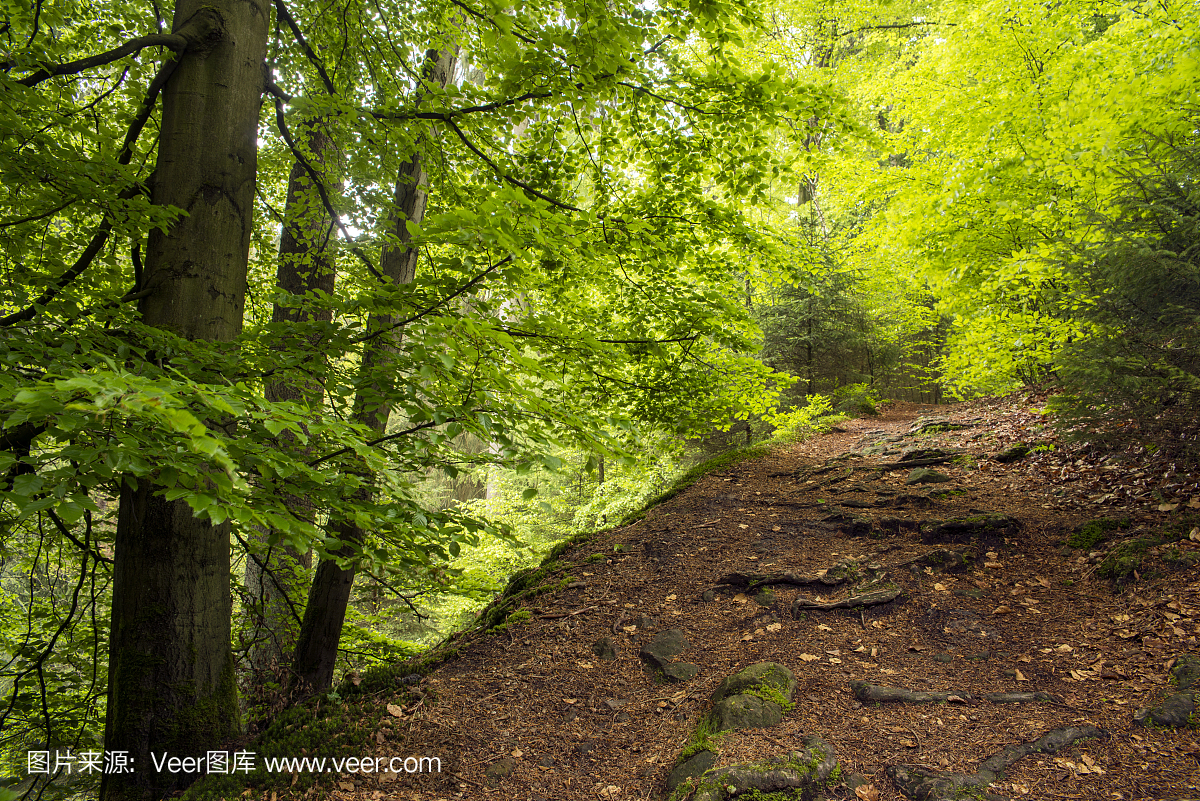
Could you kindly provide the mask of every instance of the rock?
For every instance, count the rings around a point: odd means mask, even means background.
[[[761,589],[758,593],[753,596],[755,602],[762,607],[769,607],[773,605],[776,599],[774,591],[769,585]]]
[[[673,663],[661,668],[663,674],[670,682],[682,682],[687,681],[695,677],[699,671],[699,667],[695,664],[684,662]]]
[[[708,589],[703,592],[700,599],[704,602],[711,602],[715,600],[716,594],[714,590]]]
[[[898,461],[902,463],[928,459],[951,458],[959,454],[956,452],[948,451],[940,449],[934,449],[915,447],[903,449]]]
[[[864,509],[871,508],[875,505],[873,502],[856,500],[852,499],[848,499],[846,500],[838,501],[838,505],[846,508],[855,509]]]
[[[886,772],[903,794],[914,801],[941,801],[976,800],[982,797],[988,786],[988,782],[974,775],[958,773],[942,773],[918,766],[888,765]]]
[[[485,770],[485,776],[490,780],[494,782],[502,778],[511,774],[516,768],[516,761],[511,757],[505,756],[488,766]]]
[[[727,731],[757,728],[765,728],[779,724],[782,720],[783,714],[782,707],[777,703],[763,699],[755,695],[737,694],[723,699],[715,704],[712,712],[716,725],[717,731]]]
[[[950,481],[950,477],[933,469],[925,468],[919,468],[911,471],[905,480],[905,485],[913,485],[927,483],[940,483]]]
[[[725,679],[720,683],[712,695],[711,700],[715,703],[728,697],[766,686],[773,688],[789,702],[796,687],[792,672],[784,665],[773,662],[763,662],[752,665]]]
[[[940,548],[901,563],[900,566],[905,566],[920,572],[920,568],[929,567],[949,573],[960,572],[967,569],[972,565],[973,557],[966,551],[956,551]]]
[[[650,616],[643,614],[638,617],[636,624],[640,632],[641,631],[647,631],[655,627],[656,621]]]
[[[1020,520],[1004,515],[991,515],[985,514],[973,517],[949,519],[941,522],[931,521],[922,525],[920,530],[923,543],[952,543],[996,539],[1015,535],[1021,528]]]
[[[695,801],[727,801],[734,798],[786,798],[795,801],[814,801],[823,796],[838,765],[832,747],[819,738],[810,736],[803,739],[805,749],[769,759],[762,763],[741,764],[710,770],[698,778],[698,787],[692,797]]]
[[[666,789],[669,793],[686,780],[699,777],[707,771],[716,766],[718,759],[717,755],[712,751],[704,750],[694,754],[671,771],[666,781]]]
[[[1177,693],[1171,696],[1159,706],[1151,708],[1143,708],[1136,711],[1133,718],[1134,722],[1143,726],[1180,727],[1188,726],[1197,708],[1197,693],[1187,691]]]
[[[972,697],[969,693],[957,691],[933,692],[912,691],[905,688],[874,685],[864,681],[851,681],[849,686],[855,697],[863,704],[893,702],[918,703],[945,703],[953,701],[964,703],[970,702]]]
[[[953,662],[953,655],[947,652],[943,651],[934,655],[933,658],[936,661],[943,663],[949,663]]]
[[[618,658],[614,642],[610,637],[602,637],[593,644],[592,649],[593,653],[601,660],[608,661],[614,661]]]
[[[683,631],[677,628],[673,628],[658,633],[647,643],[642,646],[639,652],[639,657],[654,667],[660,669],[665,668],[675,656],[677,656],[690,646]]]
[[[1019,460],[1030,454],[1030,447],[1023,443],[1017,443],[1009,448],[993,456],[994,461],[1005,464],[1011,463]]]

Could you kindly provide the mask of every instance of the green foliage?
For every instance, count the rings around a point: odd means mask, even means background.
[[[715,717],[710,713],[706,713],[699,718],[684,748],[677,759],[677,763],[681,763],[702,751],[712,751],[719,754],[719,743],[722,733],[716,730],[717,723]]]
[[[1058,356],[1056,363],[1067,392],[1053,399],[1051,407],[1062,427],[1115,446],[1150,445],[1167,448],[1172,456],[1200,462],[1200,440],[1196,436],[1193,411],[1200,402],[1200,255],[1194,245],[1200,235],[1200,190],[1195,179],[1200,166],[1200,148],[1192,132],[1171,140],[1142,139],[1128,143],[1129,164],[1122,169],[1112,210],[1094,215],[1094,233],[1074,251],[1066,268],[1083,289],[1072,305],[1072,313],[1086,325]]]
[[[764,416],[764,421],[775,428],[770,442],[781,444],[798,442],[818,434],[827,432],[834,425],[847,418],[845,413],[835,413],[832,400],[822,394],[808,397],[804,406],[793,406],[786,410],[778,412],[774,411]]]
[[[1127,518],[1121,519],[1099,518],[1085,522],[1069,535],[1067,542],[1072,548],[1083,549],[1091,549],[1106,539],[1112,532],[1128,528],[1132,522]]]

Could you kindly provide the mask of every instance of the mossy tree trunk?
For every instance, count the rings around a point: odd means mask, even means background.
[[[166,502],[147,481],[123,483],[116,537],[105,749],[126,752],[132,760],[132,772],[105,774],[100,792],[104,801],[156,801],[194,779],[196,774],[156,773],[150,753],[204,757],[207,750],[219,750],[239,729],[231,638],[230,543],[228,527],[195,518],[185,501]],[[156,230],[149,237],[143,287],[149,292],[138,307],[145,322],[193,340],[227,341],[237,337],[242,325],[256,168],[256,134],[270,9],[262,0],[179,0],[172,25],[177,30],[198,13],[216,13],[222,22],[216,36],[184,53],[164,92],[153,196],[154,203],[181,208],[189,213],[165,232]]]

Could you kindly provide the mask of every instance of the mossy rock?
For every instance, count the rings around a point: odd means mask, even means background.
[[[922,525],[920,530],[922,541],[928,543],[955,543],[996,540],[1014,535],[1021,530],[1022,524],[1017,519],[1004,515],[979,515],[970,517],[948,519],[940,522],[930,521]]]
[[[776,692],[783,696],[786,701],[790,701],[796,685],[793,674],[786,666],[773,662],[764,662],[754,664],[723,680],[712,694],[711,700],[715,703],[727,697],[767,687],[773,688]]]
[[[841,769],[830,746],[818,737],[803,737],[804,748],[782,756],[773,757],[763,762],[738,764],[711,770],[681,785],[671,797],[671,801],[728,801],[732,799],[787,799],[791,801],[814,801],[823,797],[828,788],[841,780]]]

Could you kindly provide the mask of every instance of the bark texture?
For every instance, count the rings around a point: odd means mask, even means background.
[[[105,750],[129,752],[133,771],[104,775],[100,795],[106,801],[159,799],[192,781],[198,774],[155,772],[150,753],[204,757],[207,750],[217,750],[239,731],[230,631],[231,619],[229,530],[195,518],[185,501],[168,502],[152,493],[151,485],[123,485],[116,538]],[[218,14],[220,32],[185,52],[163,95],[162,120],[153,201],[189,212],[167,231],[154,231],[149,238],[143,287],[151,291],[138,306],[145,322],[190,339],[220,341],[233,339],[241,330],[256,166],[256,132],[270,9],[259,1],[181,0],[175,11],[173,30],[184,29],[197,14]]]
[[[300,608],[312,554],[281,544],[269,545],[270,531],[263,530],[252,533],[253,554],[246,560],[245,587],[248,600],[255,612],[249,658],[257,683],[277,685],[280,673],[287,667],[301,625],[293,610]],[[333,294],[336,280],[334,242],[335,224],[321,200],[308,168],[297,160],[290,173],[275,286],[292,296],[310,296],[316,291]],[[333,195],[342,188],[336,178],[338,155],[325,120],[312,120],[304,124],[306,161]],[[292,401],[319,410],[325,389],[319,380],[290,378],[269,382],[264,390],[267,401]],[[276,302],[271,318],[274,323],[330,322],[333,310],[308,302]],[[282,354],[310,354],[311,373],[320,374],[324,357],[317,334],[303,335],[285,331],[275,349]],[[298,517],[311,521],[315,513],[311,499],[291,495],[288,504]],[[300,445],[293,432],[283,431],[277,446],[308,456],[310,449]]]
[[[331,686],[340,636],[356,573],[353,565],[341,567],[335,559],[325,559],[319,563],[309,595],[293,662],[293,673],[303,692],[319,692]],[[395,190],[395,205],[388,223],[398,240],[397,246],[384,250],[380,266],[384,280],[400,284],[410,283],[414,278],[419,251],[412,245],[406,222],[420,223],[424,216],[427,198],[427,175],[422,151],[426,143],[418,138],[410,158],[399,167]],[[387,369],[400,345],[402,332],[390,330],[396,321],[390,315],[372,314],[368,322],[368,330],[390,332],[368,342],[362,358],[361,374],[367,379],[355,399],[355,418],[379,434],[386,430],[391,410],[389,401],[395,384]],[[457,62],[457,47],[429,51],[424,78],[426,85],[444,87],[452,78]],[[339,523],[333,527],[333,536],[348,544],[334,555],[349,559],[363,541],[365,533],[351,523]]]

